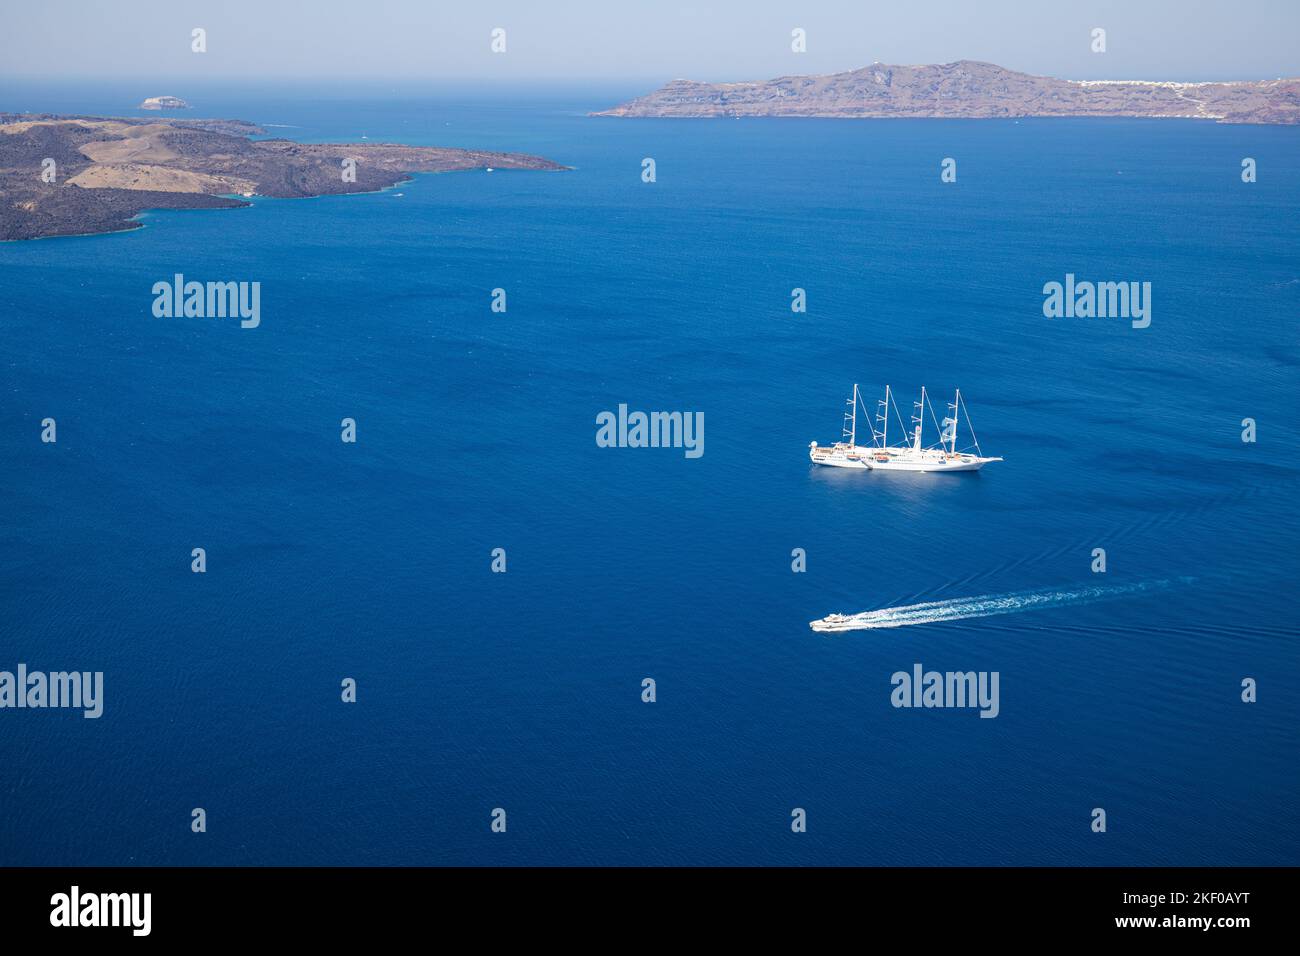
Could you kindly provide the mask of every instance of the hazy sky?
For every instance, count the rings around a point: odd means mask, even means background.
[[[590,0],[116,0],[3,0],[0,4],[0,75],[135,77],[428,77],[470,80],[643,78],[658,81],[679,77],[709,80],[760,79],[792,73],[834,72],[870,64],[946,62],[964,58],[985,60],[1028,72],[1074,78],[1242,79],[1300,75],[1300,0],[803,0],[728,0],[721,2]],[[808,31],[808,53],[792,54],[789,33],[797,26]],[[494,27],[506,28],[507,53],[492,54],[489,35]],[[207,53],[190,52],[192,28],[207,29]],[[1107,29],[1107,53],[1090,52],[1092,28]]]

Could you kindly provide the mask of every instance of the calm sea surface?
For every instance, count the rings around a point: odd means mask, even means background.
[[[573,171],[425,174],[382,194],[255,203],[245,210],[147,213],[132,234],[0,244],[0,669],[103,670],[106,701],[99,721],[68,711],[0,710],[0,862],[7,864],[663,864],[1300,864],[1300,648],[1297,644],[1300,336],[1300,129],[1134,120],[914,121],[628,121],[586,117],[638,91],[42,87],[17,83],[0,92],[0,109],[121,114],[146,94],[184,94],[199,115],[245,118],[302,141],[389,141],[539,152]],[[887,381],[907,406],[923,383],[942,401],[960,385],[985,452],[1006,457],[973,477],[818,471],[806,446],[838,439],[844,398],[857,381],[871,403]],[[1152,585],[1120,599],[888,630],[814,635],[807,623],[826,614],[1033,589]],[[596,447],[594,416],[616,406],[705,413],[705,454]],[[1139,331],[1120,319],[1044,319],[1042,285],[1066,277],[1152,283],[1152,325]],[[892,708],[890,674],[924,668],[1000,672],[1000,714]],[[152,316],[153,282],[187,279],[260,281],[262,324]],[[488,831],[494,807],[508,810],[508,834]],[[57,445],[38,441],[44,417],[58,420]],[[191,808],[207,809],[208,833],[190,833]],[[358,680],[358,703],[339,702],[342,678]],[[958,183],[940,183],[942,158],[958,160]],[[807,289],[808,313],[790,313],[792,288]],[[508,574],[490,573],[492,549],[507,549]],[[207,549],[207,574],[189,572],[193,547]],[[339,441],[342,418],[357,419],[358,443]],[[1258,681],[1258,704],[1241,703],[1242,678]],[[1106,808],[1108,833],[1089,831],[1092,808]],[[1239,181],[1245,156],[1258,160],[1259,182]],[[807,809],[808,833],[790,832],[793,807]],[[496,287],[508,290],[508,313],[488,309]],[[642,678],[657,680],[657,703],[641,703]],[[656,159],[658,182],[641,183],[642,158]],[[1245,417],[1258,420],[1258,443],[1240,441]],[[807,573],[791,573],[792,549],[806,549]],[[1097,547],[1107,550],[1106,575],[1089,571]]]

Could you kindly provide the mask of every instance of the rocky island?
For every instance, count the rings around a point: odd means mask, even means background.
[[[185,109],[189,108],[189,104],[182,99],[172,96],[158,96],[146,98],[139,106],[140,109],[151,110],[176,109]]]
[[[595,115],[621,117],[783,117],[788,116],[848,118],[928,117],[932,118],[1107,117],[1164,117],[1197,118],[1229,123],[1300,124],[1300,79],[1195,83],[1140,81],[1075,81],[1036,76],[977,61],[964,60],[940,65],[899,66],[876,63],[858,70],[828,75],[790,76],[759,82],[709,83],[678,79],[651,93]]]
[[[405,181],[410,173],[481,169],[559,170],[568,168],[538,156],[437,147],[415,147],[385,143],[349,144],[306,144],[280,139],[249,139],[266,131],[251,123],[235,120],[144,119],[0,113],[0,240],[124,231],[141,226],[132,217],[150,208],[225,208],[249,205],[230,194],[287,198],[374,191]]]

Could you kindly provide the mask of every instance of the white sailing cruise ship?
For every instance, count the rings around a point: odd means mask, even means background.
[[[906,445],[889,446],[889,414],[892,409],[902,432],[908,435],[888,385],[883,399],[878,401],[877,413],[871,428],[872,442],[870,446],[858,446],[856,421],[859,404],[867,412],[856,383],[848,404],[841,441],[829,446],[819,446],[815,440],[810,445],[810,460],[818,465],[888,471],[931,472],[975,472],[988,463],[1004,459],[983,456],[970,422],[969,414],[958,388],[940,425],[923,386],[919,402],[915,402],[909,441]],[[923,443],[924,420],[927,409],[939,435],[939,441],[927,447]],[[972,445],[957,450],[958,419],[964,414]]]

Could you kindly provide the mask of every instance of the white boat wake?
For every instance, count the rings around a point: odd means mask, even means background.
[[[1072,589],[1052,588],[950,599],[872,610],[852,615],[834,614],[809,624],[814,631],[840,631],[897,627],[937,623],[1112,600],[1138,594],[1167,590],[1178,582],[1167,580],[1112,586],[1099,585]],[[1182,578],[1183,583],[1191,582],[1191,578]]]

